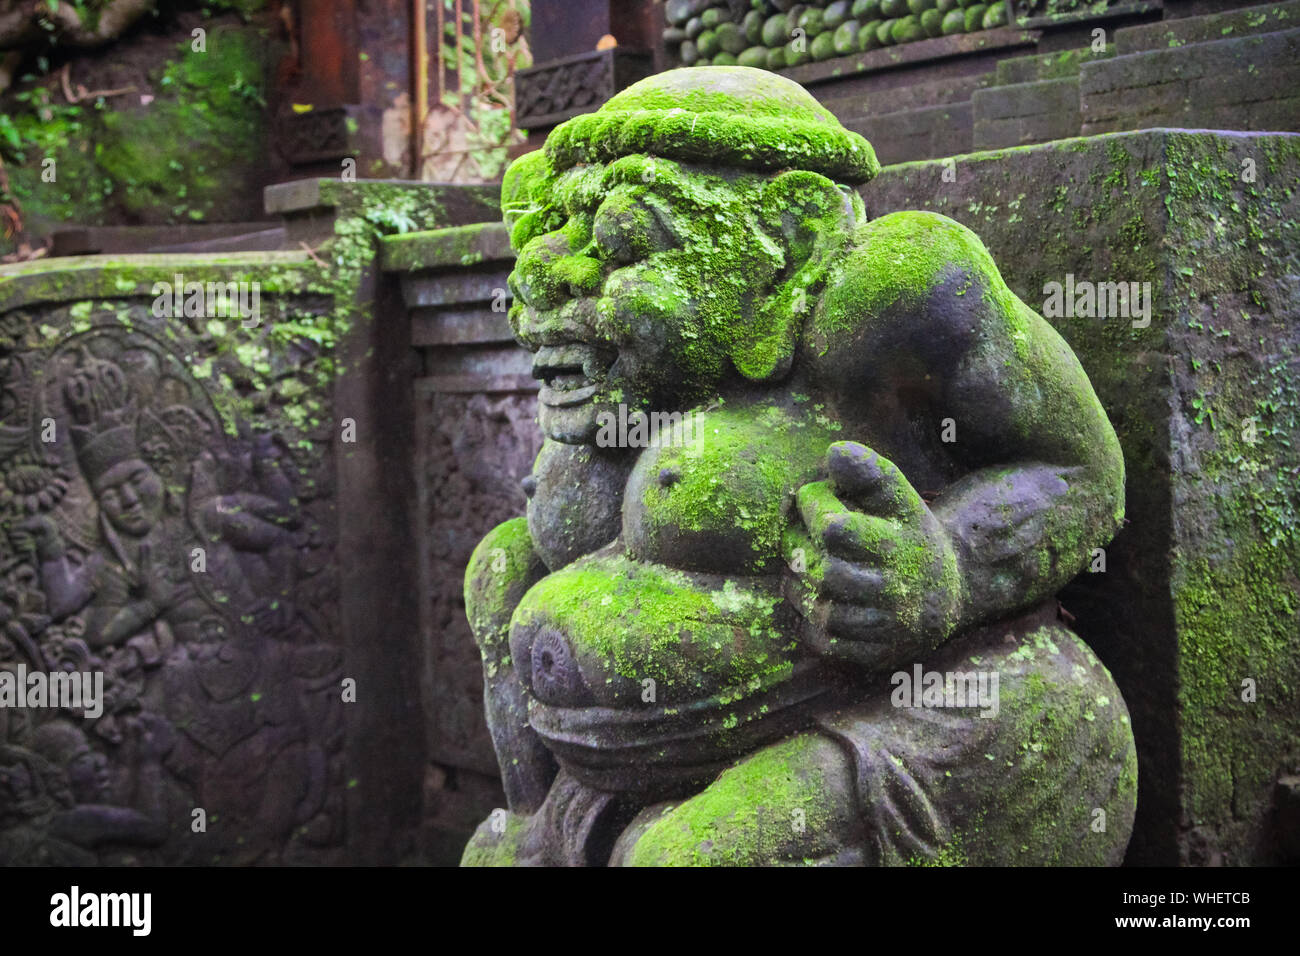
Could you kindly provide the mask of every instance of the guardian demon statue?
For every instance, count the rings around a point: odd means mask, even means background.
[[[510,804],[481,825],[464,853],[465,865],[1119,864],[1136,808],[1136,756],[1125,703],[1110,675],[1090,649],[1058,620],[1054,596],[1115,533],[1123,517],[1124,465],[1115,434],[1074,354],[1047,323],[1009,290],[979,238],[948,217],[915,211],[869,219],[855,190],[879,170],[869,143],[843,128],[798,85],[766,71],[713,67],[667,71],[628,88],[595,113],[569,120],[506,174],[503,202],[514,250],[512,330],[533,354],[544,446],[527,480],[528,514],[499,525],[477,548],[466,573],[466,609],[484,661],[487,715]]]

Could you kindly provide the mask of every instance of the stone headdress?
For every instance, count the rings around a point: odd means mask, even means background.
[[[881,168],[867,139],[846,129],[799,84],[769,71],[743,67],[696,67],[671,70],[647,78],[618,93],[595,112],[570,119],[550,132],[544,152],[555,173],[579,163],[604,162],[626,155],[644,153],[690,162],[728,165],[764,171],[795,169],[817,172],[838,183],[857,185],[870,180]]]
[[[77,368],[64,385],[64,397],[74,422],[70,429],[79,464],[88,483],[92,486],[117,463],[141,458],[136,436],[138,413],[126,378],[120,367],[111,361],[96,358],[83,349]]]

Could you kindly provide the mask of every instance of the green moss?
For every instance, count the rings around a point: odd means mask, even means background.
[[[404,233],[384,237],[382,261],[385,271],[413,271],[423,269],[471,266],[508,257],[503,238],[504,229],[500,223],[482,222],[453,227]]]
[[[862,225],[854,251],[837,274],[836,293],[814,319],[814,333],[821,337],[858,328],[864,315],[882,315],[894,308],[919,307],[939,283],[955,273],[966,272],[972,279],[986,279],[977,290],[1005,297],[994,278],[998,275],[995,264],[976,235],[950,218],[927,212],[896,212]]]
[[[466,568],[464,590],[467,616],[491,678],[505,648],[510,618],[527,585],[540,576],[543,570],[535,553],[525,517],[521,516],[500,524],[483,538],[472,553]]]
[[[869,143],[858,134],[847,131],[798,84],[767,71],[743,67],[699,67],[674,70],[642,80],[613,97],[599,111],[574,118],[556,128],[547,139],[546,153],[557,171],[577,163],[609,161],[623,155],[646,153],[692,162],[712,162],[764,170],[792,168],[818,171],[840,182],[863,183],[880,169]]]
[[[759,865],[793,855],[803,833],[825,832],[831,822],[828,806],[828,782],[813,752],[820,742],[812,735],[801,735],[764,749],[725,771],[700,794],[671,809],[645,831],[637,841],[627,862],[633,866],[746,866]]]
[[[512,627],[553,625],[569,636],[585,673],[603,673],[638,682],[651,677],[662,691],[679,699],[703,692],[737,699],[790,676],[792,642],[774,625],[773,610],[781,601],[768,582],[753,580],[709,583],[707,578],[618,556],[604,555],[580,560],[542,579],[528,591],[515,613]]]
[[[836,434],[834,425],[811,409],[798,415],[775,405],[759,404],[692,414],[692,441],[677,444],[685,429],[673,433],[658,454],[657,464],[681,476],[668,488],[654,480],[640,489],[641,518],[636,546],[655,554],[666,541],[681,543],[696,540],[702,556],[709,553],[710,543],[742,531],[753,551],[734,569],[740,573],[760,573],[780,566],[782,538],[788,522],[789,503],[794,492],[815,474]]]
[[[520,846],[527,833],[529,818],[515,813],[507,813],[503,829],[499,835],[490,831],[491,822],[484,823],[467,846],[460,863],[461,867],[514,867],[516,863]]]
[[[31,229],[69,220],[90,224],[121,220],[152,223],[197,221],[231,209],[232,197],[247,196],[260,179],[263,148],[263,41],[253,32],[216,26],[209,31],[205,53],[192,51],[188,40],[178,46],[178,58],[160,65],[150,76],[154,97],[146,106],[133,100],[86,104],[33,103],[33,113],[16,113],[17,127],[27,145],[24,164],[10,170],[13,192],[22,205]],[[57,159],[55,184],[41,182],[42,158]]]

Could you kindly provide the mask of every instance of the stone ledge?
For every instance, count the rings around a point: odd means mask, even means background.
[[[394,179],[360,179],[348,183],[339,179],[318,177],[269,185],[264,190],[264,206],[268,214],[285,216],[318,214],[331,211],[352,197],[408,190],[436,196],[441,204],[449,208],[448,225],[459,225],[496,218],[499,211],[499,187],[493,184],[456,184]]]
[[[914,66],[925,62],[1036,44],[1041,34],[1031,30],[1001,28],[974,33],[938,37],[798,66],[779,71],[783,75],[803,85],[813,84],[859,73],[886,70],[907,65]]]
[[[1168,49],[1193,43],[1208,42],[1291,29],[1300,26],[1300,0],[1290,0],[1283,3],[1255,6],[1211,14],[1159,21],[1153,23],[1121,28],[1116,31],[1115,42],[1121,54]]]
[[[510,247],[508,230],[502,222],[485,222],[443,229],[431,230],[386,237],[381,242],[381,268],[387,272],[405,272],[463,267],[498,261],[513,261],[514,254]]]
[[[121,256],[84,256],[49,258],[0,266],[0,310],[16,309],[34,301],[53,302],[151,296],[154,282],[170,282],[177,273],[184,274],[187,281],[260,281],[265,292],[297,294],[329,291],[328,277],[305,252],[265,251],[223,254],[136,254]],[[279,266],[284,286],[277,284],[272,270]]]

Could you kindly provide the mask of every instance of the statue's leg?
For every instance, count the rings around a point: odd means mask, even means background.
[[[1119,865],[1127,847],[1136,808],[1137,768],[1135,748],[1127,708],[1110,674],[1083,641],[1056,620],[1053,613],[995,625],[953,643],[871,702],[825,716],[818,725],[840,741],[854,763],[858,796],[869,839],[866,860],[884,865]],[[984,700],[964,708],[925,705],[924,674],[953,675],[954,689],[983,681]],[[919,670],[923,679],[920,691],[914,689]]]
[[[463,856],[461,866],[604,866],[609,859],[614,842],[643,803],[618,794],[597,790],[582,783],[562,769],[556,777],[541,807],[533,814],[499,812],[478,827]]]
[[[508,636],[511,615],[525,592],[547,572],[533,549],[525,518],[519,517],[506,522],[489,532],[475,550],[467,567],[465,593],[467,614],[483,663],[486,719],[499,764],[509,809],[515,813],[531,813],[541,806],[557,770],[554,759],[528,724],[526,690],[511,661]]]
[[[961,638],[919,667],[920,674],[954,675],[954,687],[971,687],[972,707],[924,706],[924,680],[917,695],[887,674],[876,678],[868,701],[821,716],[816,729],[771,745],[738,762],[694,798],[644,810],[618,839],[611,863],[627,865],[761,865],[813,863],[884,865],[1114,865],[1120,863],[1131,831],[1136,799],[1136,759],[1126,707],[1108,672],[1076,635],[1048,618],[1028,616]],[[914,681],[917,670],[900,670]]]
[[[863,835],[856,803],[852,762],[841,746],[824,733],[801,733],[761,749],[724,772],[702,792],[682,802],[658,805],[642,812],[623,833],[614,849],[610,865],[708,865],[739,866],[818,863],[860,864]]]

